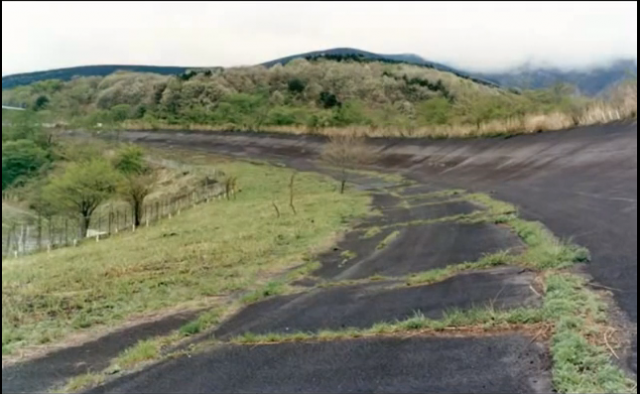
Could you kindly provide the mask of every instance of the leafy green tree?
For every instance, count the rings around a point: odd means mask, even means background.
[[[298,78],[294,78],[288,82],[288,89],[291,93],[296,94],[301,94],[305,91],[306,85],[302,80]]]
[[[427,125],[444,125],[450,122],[452,115],[452,104],[445,98],[434,98],[419,104],[417,107],[417,116],[420,122]]]
[[[32,140],[22,140],[3,142],[2,149],[2,189],[4,190],[12,186],[22,184],[32,177],[38,174],[41,169],[49,162],[48,153]]]
[[[97,208],[106,201],[115,193],[119,178],[117,173],[108,161],[102,158],[96,158],[87,162],[69,164],[60,176],[52,177],[49,184],[44,188],[43,192],[49,200],[63,211],[79,216],[81,220],[81,236],[86,237],[91,224],[92,217]]]
[[[34,110],[36,111],[40,111],[46,108],[50,102],[50,100],[47,96],[41,95],[36,100],[34,104]]]
[[[127,120],[131,117],[132,113],[132,109],[130,105],[126,104],[122,104],[114,106],[110,110],[111,119],[118,124]]]
[[[115,169],[124,175],[139,174],[149,171],[144,158],[144,151],[139,147],[135,145],[128,145],[117,152],[114,162]]]
[[[45,132],[41,125],[42,120],[40,115],[30,111],[24,111],[22,112],[16,112],[7,120],[9,125],[2,127],[2,139],[3,143],[8,141],[27,140],[32,141],[41,148],[48,151],[52,146],[52,140],[51,135]]]

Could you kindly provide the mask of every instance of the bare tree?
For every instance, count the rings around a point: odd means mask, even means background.
[[[321,154],[321,159],[328,164],[337,168],[340,170],[340,176],[341,186],[340,191],[342,195],[345,191],[347,182],[349,181],[349,175],[350,171],[364,165],[372,163],[375,159],[375,153],[371,147],[367,144],[365,138],[353,135],[337,135],[330,137],[329,141],[325,146]]]
[[[134,173],[128,174],[123,177],[119,187],[120,194],[130,203],[132,210],[133,220],[136,227],[140,226],[142,222],[144,213],[144,204],[145,200],[153,191],[157,181],[157,175],[154,171],[150,170],[143,173]]]
[[[295,186],[295,179],[297,174],[295,171],[290,178],[289,189],[289,205],[295,216],[296,214],[297,216],[297,211],[294,204],[295,192],[294,188]]]

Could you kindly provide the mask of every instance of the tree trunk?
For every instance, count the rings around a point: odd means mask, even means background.
[[[91,215],[89,214],[84,214],[81,223],[82,227],[81,228],[81,235],[83,239],[87,237],[91,222]]]
[[[138,202],[137,202],[133,204],[134,206],[134,213],[133,211],[134,221],[135,227],[140,227],[140,226],[142,222],[142,204]]]

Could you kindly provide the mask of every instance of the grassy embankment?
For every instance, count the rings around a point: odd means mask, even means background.
[[[309,260],[318,250],[329,246],[339,232],[347,228],[351,220],[367,214],[369,197],[353,191],[341,196],[337,191],[335,183],[320,175],[301,173],[296,177],[295,192],[296,216],[288,208],[290,170],[268,166],[229,161],[215,161],[215,168],[238,178],[242,191],[233,201],[215,201],[184,212],[178,216],[132,234],[122,235],[103,241],[2,262],[2,286],[3,356],[27,347],[54,343],[84,330],[118,326],[125,322],[173,308],[183,309],[214,305],[230,295],[260,288],[274,277]],[[273,206],[274,202],[280,206],[281,216],[277,220]],[[200,165],[209,159],[202,158]]]

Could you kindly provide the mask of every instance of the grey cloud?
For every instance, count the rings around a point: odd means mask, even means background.
[[[32,3],[2,2],[2,74],[88,64],[120,63],[201,66],[227,66],[252,64],[294,53],[333,47],[356,47],[374,52],[397,53],[414,52],[428,59],[472,70],[490,70],[511,67],[530,60],[565,67],[576,67],[602,63],[618,57],[637,57],[637,2],[481,2],[386,2],[382,3],[338,2],[286,2],[202,3],[196,2],[144,3],[140,2]]]

